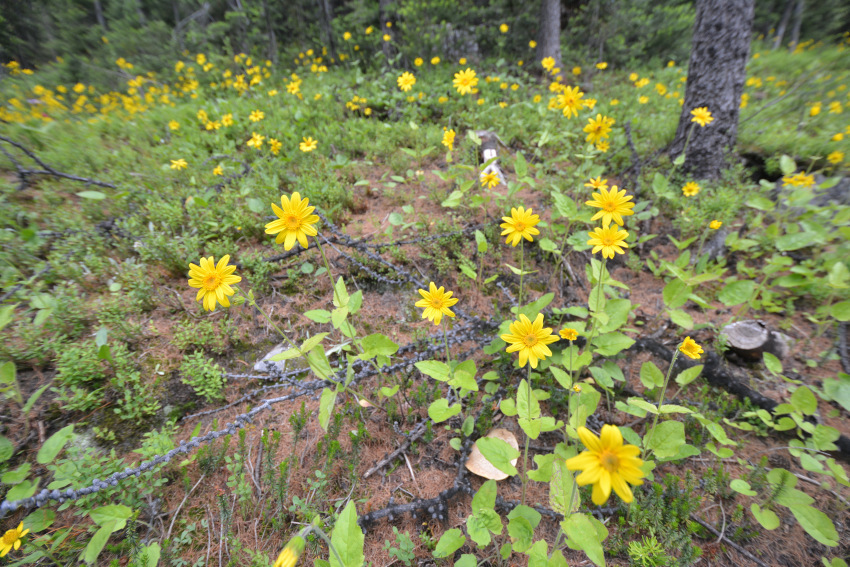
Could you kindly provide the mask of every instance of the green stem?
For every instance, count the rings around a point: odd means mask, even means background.
[[[524,270],[524,240],[520,240],[521,251],[520,282],[518,299],[517,308],[517,316],[519,315],[519,311],[522,305],[523,280]]]
[[[455,390],[451,385],[451,381],[453,380],[453,371],[447,335],[448,320],[444,318],[442,326],[446,356],[446,363],[449,369],[449,387],[452,392],[454,392],[459,404],[461,405],[461,410],[460,414],[461,420],[463,420],[462,401],[460,396],[460,392]]]
[[[333,300],[335,305],[340,306],[339,299],[336,290],[335,284],[328,260],[318,237],[317,235],[313,237],[319,249],[325,265],[328,276],[330,280],[333,294]]]
[[[334,554],[339,562],[340,566],[345,565],[340,556],[338,552],[334,546],[331,541],[324,532],[324,531],[314,524],[311,526],[311,530],[318,535],[322,539],[323,539],[330,549]]]
[[[683,148],[682,155],[686,157],[686,151],[690,140],[694,130],[696,126],[696,123],[692,123],[686,139],[686,141]],[[677,166],[674,162],[672,170],[674,170]]]
[[[603,257],[600,267],[596,288],[597,294],[596,308],[594,309],[594,313],[598,313],[603,290],[602,289],[602,278],[605,271],[605,267],[607,262],[607,258]],[[592,341],[596,332],[596,319],[594,316],[592,323],[591,333],[590,333],[587,344],[588,348],[591,348]]]
[[[301,356],[305,356],[305,355],[296,344],[291,341],[287,336],[256,302],[256,300],[250,295],[245,293],[238,287],[234,286],[239,293],[246,299],[251,306],[258,310],[279,335],[283,338],[286,343],[297,350]]]
[[[665,393],[677,359],[680,352],[678,348],[676,348],[663,384],[657,404],[657,411],[654,417],[652,426],[647,435],[651,437],[654,433],[660,413],[660,408],[663,403]],[[651,452],[651,449],[646,454],[647,458]]]
[[[701,256],[704,244],[708,234],[711,229],[708,227],[706,227],[703,232],[700,241],[695,259],[698,262]]]
[[[524,505],[526,500],[526,489],[528,480],[527,459],[530,441],[530,438],[527,432],[525,432],[525,441],[523,457],[523,465],[522,482],[521,505]],[[534,395],[531,386],[531,365],[529,362],[528,367],[527,380],[529,391],[529,395]]]

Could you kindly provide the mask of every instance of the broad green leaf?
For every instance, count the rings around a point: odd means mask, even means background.
[[[20,483],[28,477],[32,466],[29,462],[23,463],[14,470],[5,472],[0,476],[0,480],[3,484],[12,485]]]
[[[337,391],[329,388],[324,388],[322,392],[320,400],[319,418],[319,423],[323,430],[327,431],[331,415],[332,415],[337,395]]]
[[[497,483],[493,480],[486,480],[478,490],[472,499],[471,506],[471,510],[473,514],[477,514],[482,510],[493,510],[494,508],[497,494]]]
[[[628,316],[632,307],[631,301],[627,299],[611,299],[606,304],[605,312],[609,319],[598,331],[603,334],[608,333],[616,330],[625,325],[628,320]]]
[[[528,165],[526,160],[522,152],[517,152],[515,161],[514,165],[517,178],[523,178],[527,176],[528,172]]]
[[[518,414],[521,418],[530,419],[535,419],[540,417],[540,407],[538,402],[534,395],[532,395],[531,388],[526,380],[522,378],[517,391],[517,408]]]
[[[14,446],[10,440],[7,437],[0,435],[0,463],[3,463],[9,460],[14,453]]]
[[[335,553],[330,553],[329,558],[331,567],[362,567],[365,561],[364,550],[364,535],[358,523],[358,518],[354,502],[350,500],[339,516],[332,532],[331,541],[340,557],[338,559]]]
[[[95,563],[100,553],[105,546],[112,532],[122,529],[124,525],[117,527],[116,522],[112,521],[100,527],[94,535],[89,541],[84,552],[83,559],[86,563],[91,564]]]
[[[797,170],[797,166],[793,158],[787,155],[783,154],[780,158],[779,163],[781,172],[786,176],[790,176]]]
[[[283,361],[295,358],[301,356],[301,352],[296,348],[291,348],[285,351],[274,355],[267,360],[274,361]]]
[[[685,386],[689,384],[695,380],[700,374],[704,367],[704,365],[696,365],[685,370],[678,374],[675,380],[677,384],[681,386]]]
[[[472,540],[476,543],[479,548],[483,548],[489,545],[491,541],[490,531],[487,528],[483,520],[478,515],[473,514],[468,516],[466,520],[467,532]]]
[[[846,411],[850,412],[850,375],[839,372],[837,378],[824,380],[823,387],[826,394],[834,401],[841,405]]]
[[[477,567],[477,557],[473,554],[464,554],[454,563],[455,567]]]
[[[796,233],[784,235],[775,240],[775,244],[776,248],[781,251],[791,251],[800,249],[815,244],[817,241],[817,236],[815,233],[802,231]]]
[[[805,386],[801,386],[791,395],[790,402],[795,410],[799,411],[805,415],[813,415],[817,410],[817,400],[815,396],[809,388]]]
[[[686,284],[680,279],[676,278],[667,283],[663,289],[662,293],[662,297],[666,306],[671,309],[675,309],[681,307],[687,302],[692,290],[692,288]]]
[[[499,470],[511,476],[515,475],[519,472],[511,462],[512,461],[519,458],[520,454],[518,450],[514,449],[511,445],[500,439],[488,437],[483,437],[476,440],[475,444],[486,460]]]
[[[655,404],[651,404],[642,398],[636,397],[631,397],[627,399],[627,404],[630,406],[636,407],[642,410],[650,413],[655,414],[659,413],[657,408]]]
[[[488,244],[485,235],[479,230],[475,230],[474,234],[476,242],[478,254],[483,254],[487,252],[488,248]]]
[[[537,466],[536,470],[529,471],[528,475],[530,479],[540,482],[550,482],[552,475],[552,469],[555,457],[552,453],[544,455],[536,455],[532,458]]]
[[[11,321],[14,315],[15,309],[18,304],[14,304],[12,305],[7,305],[0,309],[0,331],[2,331]]]
[[[613,356],[626,349],[631,347],[635,341],[622,333],[618,332],[614,332],[601,335],[597,337],[592,341],[595,346],[595,352],[604,356]]]
[[[72,424],[61,429],[48,438],[38,452],[36,457],[39,464],[46,464],[52,462],[62,450],[66,444],[73,436],[74,425]]]
[[[442,558],[449,557],[462,547],[466,541],[466,537],[462,534],[461,530],[457,528],[453,528],[444,532],[433,552],[433,556],[437,558]]]
[[[839,261],[835,263],[828,273],[827,282],[831,287],[839,289],[845,289],[850,287],[850,271],[844,263]]]
[[[529,521],[532,529],[536,529],[542,519],[542,515],[533,508],[525,505],[518,505],[508,515],[509,520],[510,519],[522,517]]]
[[[161,554],[161,548],[159,543],[155,542],[142,546],[137,554],[137,558],[144,557],[144,563],[139,566],[142,567],[156,567],[158,566]]]
[[[645,388],[654,388],[663,386],[665,377],[662,371],[651,361],[645,361],[640,368],[640,379]]]
[[[565,460],[559,459],[553,463],[549,491],[549,503],[551,508],[562,515],[567,516],[567,511],[572,497],[572,504],[571,511],[574,512],[580,507],[580,497],[577,485],[573,493],[574,487],[573,473],[566,469]]]
[[[746,206],[762,211],[772,211],[775,207],[775,203],[769,199],[761,195],[753,195],[748,198],[745,202]]]
[[[838,545],[840,540],[834,524],[826,514],[811,506],[794,506],[789,508],[797,520],[806,532],[823,545],[834,547]]]
[[[774,355],[768,352],[764,352],[763,357],[764,363],[768,370],[777,376],[783,372],[783,367],[781,361]]]
[[[529,558],[528,563],[528,567],[549,567],[548,552],[548,545],[545,540],[542,539],[535,542],[527,552]]]
[[[566,390],[571,388],[572,386],[570,375],[559,368],[553,366],[549,366],[549,370],[555,378],[560,385]]]
[[[330,333],[319,333],[305,340],[301,345],[300,350],[305,354],[309,352],[322,342],[322,340]]]
[[[573,513],[570,517],[561,523],[562,527],[569,538],[578,548],[582,550],[595,565],[600,566],[606,565],[602,546],[596,528],[590,518],[584,514]]]
[[[448,405],[448,401],[444,398],[439,398],[439,399],[431,403],[428,408],[428,416],[436,423],[440,423],[447,420],[461,412],[461,404]]]
[[[730,483],[730,488],[735,491],[741,494],[748,496],[755,496],[758,494],[752,490],[749,483],[741,479],[733,479]]]
[[[767,530],[773,530],[780,526],[780,522],[778,516],[771,510],[766,508],[762,509],[757,503],[753,503],[750,508],[753,515],[758,522]]]
[[[661,415],[665,414],[682,413],[687,414],[694,412],[690,409],[681,405],[671,404],[662,404],[658,410]]]
[[[546,293],[533,302],[520,308],[519,313],[527,316],[531,321],[535,320],[536,316],[552,302],[554,298],[554,293]],[[525,273],[531,273],[530,271]]]
[[[331,321],[331,314],[328,310],[319,309],[317,310],[311,310],[304,313],[303,315],[313,321],[319,323],[327,323]]]
[[[119,523],[122,529],[125,521],[132,515],[132,509],[123,505],[106,505],[89,511],[89,517],[98,525],[105,525],[106,523],[113,522]]]
[[[680,448],[685,442],[685,438],[684,423],[672,420],[659,423],[648,435],[644,440],[645,445],[648,449],[652,450],[659,459],[667,458],[676,455]]]
[[[44,530],[51,526],[54,523],[56,514],[55,511],[45,508],[41,508],[34,511],[24,518],[23,522],[26,528],[31,530],[32,533],[36,533]]]
[[[82,198],[94,200],[102,200],[108,197],[104,193],[97,191],[83,191],[75,194]]]
[[[314,374],[319,378],[327,381],[332,373],[331,367],[323,348],[314,348],[308,353],[306,357],[309,365]]]
[[[448,381],[450,369],[447,364],[434,360],[428,360],[415,363],[415,367],[422,373],[435,379],[444,382]]]
[[[673,323],[687,330],[692,330],[695,324],[693,319],[690,314],[683,310],[677,309],[668,310],[667,313]]]
[[[833,304],[830,309],[830,313],[832,317],[839,321],[844,322],[850,321],[850,301],[844,301]]]
[[[343,307],[348,305],[350,298],[342,276],[340,276],[337,280],[334,286],[334,294],[333,303],[336,308]]]
[[[361,343],[364,353],[359,357],[365,359],[372,358],[379,355],[390,356],[396,353],[399,349],[399,345],[383,334],[375,333],[364,337]]]
[[[751,280],[741,280],[728,283],[718,295],[718,299],[725,305],[729,307],[739,305],[746,302],[751,298],[755,288],[755,282]]]

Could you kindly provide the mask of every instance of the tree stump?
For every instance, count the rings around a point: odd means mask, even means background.
[[[782,359],[789,355],[791,338],[786,335],[769,329],[763,321],[747,320],[729,324],[721,330],[727,337],[727,344],[732,351],[747,361],[760,361],[766,351]]]

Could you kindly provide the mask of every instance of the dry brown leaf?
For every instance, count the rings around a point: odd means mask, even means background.
[[[466,468],[472,473],[485,478],[499,481],[508,478],[508,475],[495,467],[486,459],[480,451],[477,446],[473,445],[470,455],[466,463]],[[499,439],[511,445],[515,450],[519,450],[518,442],[515,436],[511,431],[502,428],[498,428],[490,431],[486,436]],[[511,464],[515,466],[519,459],[512,459]]]

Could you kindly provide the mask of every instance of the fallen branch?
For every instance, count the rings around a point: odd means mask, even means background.
[[[691,519],[695,521],[715,535],[719,537],[719,541],[724,541],[739,553],[748,559],[752,561],[761,567],[768,567],[768,565],[763,562],[740,546],[730,540],[710,525],[694,515],[690,515]]]
[[[3,141],[19,149],[40,166],[42,170],[34,170],[25,168],[6,150],[0,146],[3,152],[13,163],[17,171],[21,184],[17,190],[24,190],[28,185],[27,177],[34,175],[49,175],[66,179],[83,182],[89,185],[112,188],[117,188],[114,184],[74,175],[61,172],[50,166],[45,163],[32,152],[22,145],[4,136],[0,135],[0,141]]]

